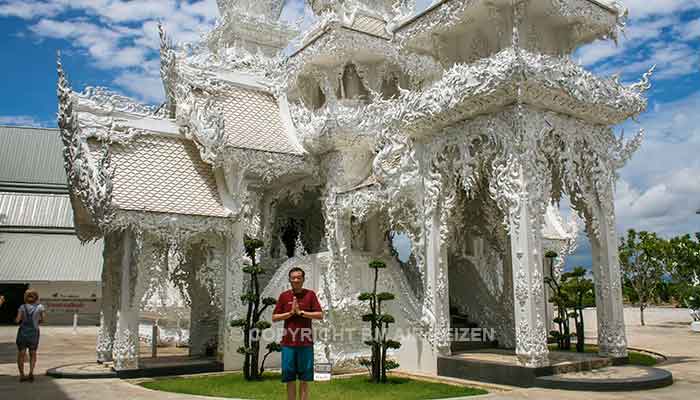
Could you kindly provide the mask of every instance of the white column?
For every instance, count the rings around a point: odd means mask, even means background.
[[[593,270],[595,286],[599,355],[621,358],[627,357],[627,343],[625,330],[620,267],[614,215],[613,192],[613,186],[610,184],[605,186],[605,192],[599,198],[600,202],[592,207],[598,222],[598,238],[591,234],[591,240],[593,260]]]
[[[139,338],[138,334],[139,316],[139,300],[133,298],[136,290],[138,275],[138,267],[135,255],[137,244],[133,232],[126,230],[123,234],[122,238],[121,277],[121,288],[119,300],[119,309],[117,313],[118,318],[112,356],[115,370],[130,370],[139,368]]]
[[[275,235],[273,231],[275,227],[276,214],[276,201],[270,192],[265,192],[262,196],[260,204],[261,206],[261,233],[259,238],[263,241],[263,245],[261,257],[261,262],[269,258],[271,250],[274,247],[272,242]]]
[[[337,209],[336,214],[335,236],[338,252],[338,254],[333,256],[340,262],[335,270],[336,277],[335,281],[341,293],[350,293],[351,288],[350,261],[350,256],[352,249],[352,236],[351,211],[344,209]]]
[[[542,264],[542,249],[541,226],[533,226],[533,216],[530,208],[531,202],[539,200],[533,199],[527,191],[527,177],[521,165],[518,172],[520,192],[518,204],[514,204],[511,210],[510,233],[514,302],[514,318],[516,333],[516,353],[519,361],[522,365],[530,367],[539,367],[548,365],[547,330],[547,323],[545,319],[545,301],[543,287]]]
[[[191,356],[200,355],[205,355],[209,343],[216,340],[219,333],[218,329],[220,316],[215,305],[212,300],[212,294],[209,290],[198,278],[198,272],[200,268],[205,267],[207,258],[206,249],[199,243],[192,246],[187,255],[188,291],[191,303],[190,308],[190,344],[189,353]]]
[[[220,328],[219,352],[223,354],[224,370],[240,370],[243,365],[244,357],[236,352],[238,347],[242,345],[241,329],[230,327],[231,320],[244,317],[244,312],[240,298],[243,292],[244,275],[242,271],[244,251],[243,242],[243,225],[239,222],[235,222],[233,234],[224,240],[226,261],[225,269],[224,302],[224,311],[219,324]]]
[[[435,318],[434,335],[435,345],[438,355],[450,355],[450,349],[449,335],[450,323],[449,300],[448,290],[449,286],[447,269],[448,265],[447,243],[442,240],[441,206],[442,202],[439,198],[435,203],[435,207],[425,215],[427,220],[425,225],[426,229],[425,284],[426,294],[429,298],[428,304]]]
[[[117,233],[107,234],[104,241],[102,279],[102,293],[100,317],[100,327],[98,332],[96,354],[98,362],[108,362],[112,361],[112,355],[117,319],[117,311],[120,299],[121,267],[123,248],[122,235]]]
[[[381,231],[380,215],[377,213],[372,213],[367,217],[366,224],[365,246],[365,250],[376,255],[382,253],[386,250],[386,244],[385,233]]]
[[[439,171],[433,154],[424,146],[416,147],[416,157],[420,160],[421,182],[416,193],[417,217],[422,219],[421,239],[416,245],[416,250],[423,253],[418,259],[423,261],[423,285],[424,289],[423,310],[424,319],[423,324],[429,323],[430,336],[436,355],[450,355],[449,331],[450,325],[449,302],[449,286],[447,269],[448,265],[447,243],[443,241],[443,231],[447,222],[443,215],[443,207],[445,203],[446,193],[445,183],[442,174],[446,171]],[[424,318],[428,314],[435,320],[429,321]]]

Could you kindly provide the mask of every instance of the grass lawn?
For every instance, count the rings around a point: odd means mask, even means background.
[[[629,357],[629,365],[652,366],[657,364],[658,360],[654,357],[648,354],[630,350],[628,351]],[[587,344],[583,347],[586,353],[597,353],[598,349],[596,345]],[[550,351],[557,351],[557,346],[550,343],[549,348]],[[571,351],[574,352],[576,351],[575,344],[576,343],[572,343]]]
[[[436,399],[484,394],[486,390],[394,377],[387,384],[376,384],[369,382],[366,375],[335,379],[329,382],[313,382],[310,386],[310,398],[328,400],[389,400],[399,399],[403,400]],[[186,378],[165,379],[142,383],[142,386],[150,389],[187,394],[222,397],[229,397],[260,400],[281,400],[286,399],[286,387],[281,383],[279,374],[267,373],[262,381],[252,382],[245,381],[241,373],[231,373],[223,375]]]

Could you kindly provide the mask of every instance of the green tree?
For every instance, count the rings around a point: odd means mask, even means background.
[[[570,302],[568,294],[564,292],[561,279],[556,279],[556,275],[554,271],[554,261],[558,254],[553,251],[547,251],[545,255],[549,262],[550,276],[546,277],[544,280],[553,293],[549,301],[555,305],[557,310],[557,316],[552,320],[558,325],[558,330],[553,330],[549,333],[556,341],[559,350],[569,350],[571,346],[570,320],[567,308]]]
[[[669,245],[667,241],[658,237],[656,233],[644,231],[638,232],[630,228],[626,237],[622,238],[619,247],[619,254],[623,283],[629,285],[633,292],[640,312],[641,325],[645,326],[644,310],[655,300],[659,284],[667,270],[666,265],[668,258],[668,251]]]
[[[370,309],[370,313],[362,316],[362,320],[370,323],[371,339],[365,342],[371,349],[371,360],[363,359],[359,362],[369,369],[373,381],[377,383],[381,382],[384,383],[387,381],[386,371],[393,369],[398,368],[399,364],[392,360],[387,360],[387,349],[398,349],[402,345],[398,341],[387,339],[389,325],[396,321],[392,315],[382,312],[382,303],[386,301],[390,301],[395,299],[395,295],[388,292],[377,293],[377,286],[379,269],[386,268],[386,264],[380,260],[374,260],[369,263],[369,267],[374,270],[373,292],[363,292],[358,296],[358,300],[368,302]]]
[[[672,238],[669,243],[667,255],[668,257],[668,268],[674,283],[680,286],[681,293],[685,292],[695,285],[700,277],[700,233],[696,233],[694,237],[689,234]]]
[[[700,286],[694,286],[688,288],[685,293],[683,301],[686,307],[689,309],[694,321],[700,321]]]
[[[277,303],[273,297],[261,298],[261,292],[258,278],[265,270],[257,264],[256,253],[263,245],[262,240],[245,237],[244,242],[246,254],[252,261],[252,265],[243,266],[243,272],[249,275],[248,284],[248,290],[241,297],[241,301],[247,305],[246,317],[231,321],[231,326],[241,328],[244,335],[244,345],[238,348],[237,352],[245,356],[243,369],[245,380],[259,380],[264,372],[264,364],[269,354],[282,349],[277,342],[270,342],[266,347],[267,351],[259,365],[260,345],[263,331],[271,327],[271,322],[261,319],[266,309]]]
[[[577,352],[584,352],[584,343],[585,339],[584,334],[584,317],[583,312],[584,308],[595,304],[594,285],[592,281],[586,277],[586,269],[579,266],[572,271],[562,274],[561,280],[562,292],[565,294],[566,308],[574,310],[567,316],[574,319],[577,340],[576,345]]]

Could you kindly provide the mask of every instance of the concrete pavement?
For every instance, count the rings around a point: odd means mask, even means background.
[[[16,349],[14,343],[16,327],[0,327],[0,391],[3,399],[44,400],[117,400],[129,399],[166,400],[208,398],[152,391],[118,379],[86,380],[53,379],[43,375],[48,368],[66,364],[91,361],[95,359],[94,352],[96,327],[80,327],[77,335],[72,334],[72,328],[54,327],[43,327],[37,372],[37,380],[33,383],[19,383],[15,363]],[[638,311],[634,309],[625,309],[629,346],[656,351],[669,358],[659,366],[672,372],[675,379],[674,386],[650,391],[607,393],[575,392],[540,389],[515,389],[511,391],[490,394],[484,397],[492,399],[577,399],[586,400],[609,399],[646,399],[661,400],[694,399],[700,395],[700,334],[693,334],[689,329],[689,317],[686,310],[658,308],[648,310],[645,316],[649,324],[645,327],[639,327]],[[590,312],[587,316],[587,336],[595,337],[595,314]]]

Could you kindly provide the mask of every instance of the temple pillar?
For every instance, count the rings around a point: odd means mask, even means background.
[[[598,235],[592,234],[590,238],[592,250],[593,272],[595,283],[598,341],[599,355],[625,359],[628,355],[625,329],[620,267],[617,238],[615,230],[613,183],[604,186],[602,195],[598,195],[599,201],[591,208],[598,222]]]
[[[385,237],[385,233],[381,231],[381,226],[380,215],[377,213],[373,213],[368,216],[366,221],[365,250],[374,254],[381,254],[386,248]]]
[[[189,352],[190,356],[195,356],[206,355],[206,351],[209,343],[217,341],[219,322],[219,317],[217,308],[213,301],[211,292],[200,279],[198,272],[201,268],[205,267],[207,262],[207,249],[204,243],[196,243],[190,249],[187,255],[188,291],[190,299],[190,343]]]
[[[338,254],[333,257],[339,261],[338,269],[335,270],[336,274],[336,283],[341,291],[340,293],[350,293],[351,283],[350,266],[349,262],[352,249],[352,218],[351,211],[346,209],[337,209],[335,229],[335,236],[338,252]]]
[[[545,320],[545,302],[543,286],[542,263],[543,259],[541,226],[534,226],[538,216],[532,215],[534,206],[541,199],[533,198],[532,194],[528,192],[528,179],[534,178],[526,174],[522,165],[515,166],[518,178],[516,182],[520,192],[515,194],[519,198],[511,205],[510,214],[510,236],[514,303],[514,318],[516,334],[516,354],[520,363],[528,367],[540,367],[548,365],[547,330],[547,324]]]
[[[100,327],[98,332],[96,354],[99,363],[112,361],[112,353],[115,335],[117,320],[117,312],[120,296],[121,274],[121,267],[123,251],[123,239],[121,234],[117,233],[110,233],[105,236],[104,243],[103,258],[102,281],[102,297],[100,315]]]
[[[271,193],[265,192],[262,196],[260,203],[261,213],[261,233],[260,238],[263,242],[263,250],[261,253],[261,261],[271,257],[272,253],[272,249],[278,246],[275,242],[273,245],[273,241],[277,241],[277,237],[274,233],[277,214],[276,200]]]
[[[231,327],[230,323],[233,319],[244,317],[243,303],[240,298],[243,293],[244,277],[243,268],[244,248],[244,233],[242,223],[238,220],[234,225],[232,234],[226,237],[224,241],[225,262],[224,283],[224,308],[219,325],[220,338],[218,342],[219,346],[219,353],[223,354],[224,370],[240,370],[243,366],[244,357],[236,351],[243,342],[240,329]]]
[[[138,244],[134,233],[126,229],[121,235],[120,286],[121,288],[118,300],[117,323],[112,356],[114,363],[114,369],[118,371],[135,369],[139,369],[139,303],[135,298],[136,286],[139,273],[136,257],[138,250]]]
[[[450,355],[450,347],[449,334],[450,324],[449,295],[448,290],[449,286],[447,269],[448,265],[448,245],[441,234],[445,222],[441,216],[443,203],[441,199],[435,199],[435,207],[425,214],[426,221],[425,262],[425,272],[424,285],[428,299],[427,304],[435,318],[434,337],[436,351],[440,355]]]

